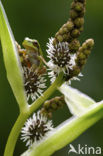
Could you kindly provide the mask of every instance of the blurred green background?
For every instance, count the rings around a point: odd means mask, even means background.
[[[69,16],[69,11],[71,0],[28,0],[30,1],[23,0],[19,1],[19,0],[10,0],[6,1],[2,1],[9,20],[11,26],[16,40],[21,44],[24,38],[24,37],[28,37],[37,39],[40,43],[43,50],[46,56],[46,45],[48,38],[54,35],[60,27],[60,26],[66,22]],[[81,43],[88,38],[94,38],[95,42],[95,46],[89,59],[82,73],[83,73],[84,77],[82,77],[80,82],[72,82],[72,86],[79,89],[93,98],[97,101],[103,100],[103,0],[87,0],[87,10],[85,18],[85,27],[84,32],[81,37]],[[6,143],[7,138],[12,127],[18,115],[19,110],[14,96],[7,80],[6,75],[5,69],[2,56],[2,53],[0,53],[0,156],[3,156],[4,147]],[[84,145],[93,146],[99,146],[103,148],[103,119],[96,124],[92,127],[88,129],[88,130],[72,143],[76,148],[78,144]],[[65,108],[59,111],[54,114],[54,124],[57,125],[68,118],[70,114],[66,106]],[[24,143],[19,140],[16,147],[15,152],[15,156],[19,156],[26,148]],[[61,150],[56,152],[53,156],[68,156],[69,145]],[[2,51],[1,48],[0,46],[0,51]],[[73,154],[70,155],[73,156]]]

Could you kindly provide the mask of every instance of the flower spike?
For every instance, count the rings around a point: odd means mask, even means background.
[[[87,48],[87,46],[84,53],[82,52],[84,51],[82,47],[80,47],[80,43],[78,39],[78,38],[83,30],[84,20],[85,10],[86,0],[74,0],[71,5],[70,13],[70,17],[68,21],[62,26],[56,34],[55,37],[50,39],[48,45],[47,43],[48,50],[47,48],[48,57],[50,58],[50,62],[49,60],[48,64],[50,72],[48,74],[51,80],[53,83],[59,73],[63,70],[64,74],[65,80],[71,82],[71,80],[75,80],[79,79],[77,77],[82,75],[81,72],[82,69],[87,60],[88,57],[94,44],[94,42],[92,39],[85,41],[87,42],[82,45],[83,46],[89,42],[88,45],[91,41],[91,45]],[[87,52],[88,51],[90,52]]]

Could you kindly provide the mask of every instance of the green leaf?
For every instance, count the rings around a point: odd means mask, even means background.
[[[96,122],[102,118],[103,118],[103,101],[99,102],[101,103],[96,103],[90,106],[90,108],[83,114],[79,117],[74,117],[66,121],[52,131],[47,138],[43,140],[39,143],[32,145],[32,147],[25,152],[22,156],[49,156],[53,154],[56,151],[62,148],[73,141],[74,140],[79,136],[86,130],[91,126],[96,123]]]
[[[22,77],[21,67],[20,63],[17,49],[15,44],[15,40],[12,33],[10,26],[3,7],[1,1],[0,2],[0,37],[3,51],[3,55],[6,69],[7,73],[7,77],[12,89],[14,94],[21,109],[25,109],[23,108],[27,106],[25,91],[24,88],[23,75]]]
[[[73,115],[77,115],[77,116],[81,115],[81,113],[85,112],[89,106],[90,106],[96,102],[91,98],[85,94],[84,94],[78,90],[71,87],[65,84],[63,84],[59,89],[60,92],[64,95],[65,99],[66,102],[68,107],[70,110],[70,111]]]

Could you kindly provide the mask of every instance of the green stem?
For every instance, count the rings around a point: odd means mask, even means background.
[[[23,126],[26,119],[28,118],[29,114],[25,113],[24,115],[24,113],[20,113],[20,115],[18,117],[17,121],[15,123],[13,128],[12,129],[7,142],[4,154],[4,156],[13,156],[13,154],[16,143],[18,137],[21,129]]]
[[[63,79],[63,73],[60,73],[58,77],[56,79],[54,83],[45,91],[43,95],[34,102],[29,108],[30,109],[26,109],[24,113],[21,112],[15,124],[14,123],[14,127],[13,127],[9,136],[5,150],[4,156],[13,156],[14,149],[19,135],[20,133],[20,131],[24,124],[26,120],[40,105],[47,99],[48,99],[49,96],[52,95],[52,94],[57,88],[58,87],[64,82]]]

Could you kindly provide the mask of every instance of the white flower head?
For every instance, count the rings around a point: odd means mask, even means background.
[[[53,78],[57,76],[55,75],[58,75],[61,71],[65,72],[63,73],[69,75],[69,71],[73,69],[73,67],[75,64],[76,54],[71,54],[69,50],[69,44],[66,42],[60,42],[54,46],[53,43],[54,38],[50,38],[52,39],[49,39],[49,43],[47,43],[48,51],[47,49],[48,56],[50,60],[48,63],[49,68],[54,72],[50,72],[49,75],[51,78],[52,76],[52,80],[50,81],[54,81],[55,78]]]
[[[30,146],[29,147],[34,143],[37,143],[41,141],[44,137],[48,136],[48,133],[53,130],[53,127],[52,120],[48,120],[46,117],[39,113],[41,112],[39,110],[38,112],[33,114],[33,117],[28,119],[25,124],[21,131],[21,140],[23,140],[23,142],[26,142],[26,146]]]
[[[33,101],[40,96],[41,96],[44,89],[45,87],[46,89],[45,81],[46,83],[46,79],[42,76],[44,75],[39,75],[35,72],[37,71],[34,71],[32,67],[31,68],[25,67],[23,67],[24,79],[24,86],[26,91],[27,99],[28,101],[30,97]]]

